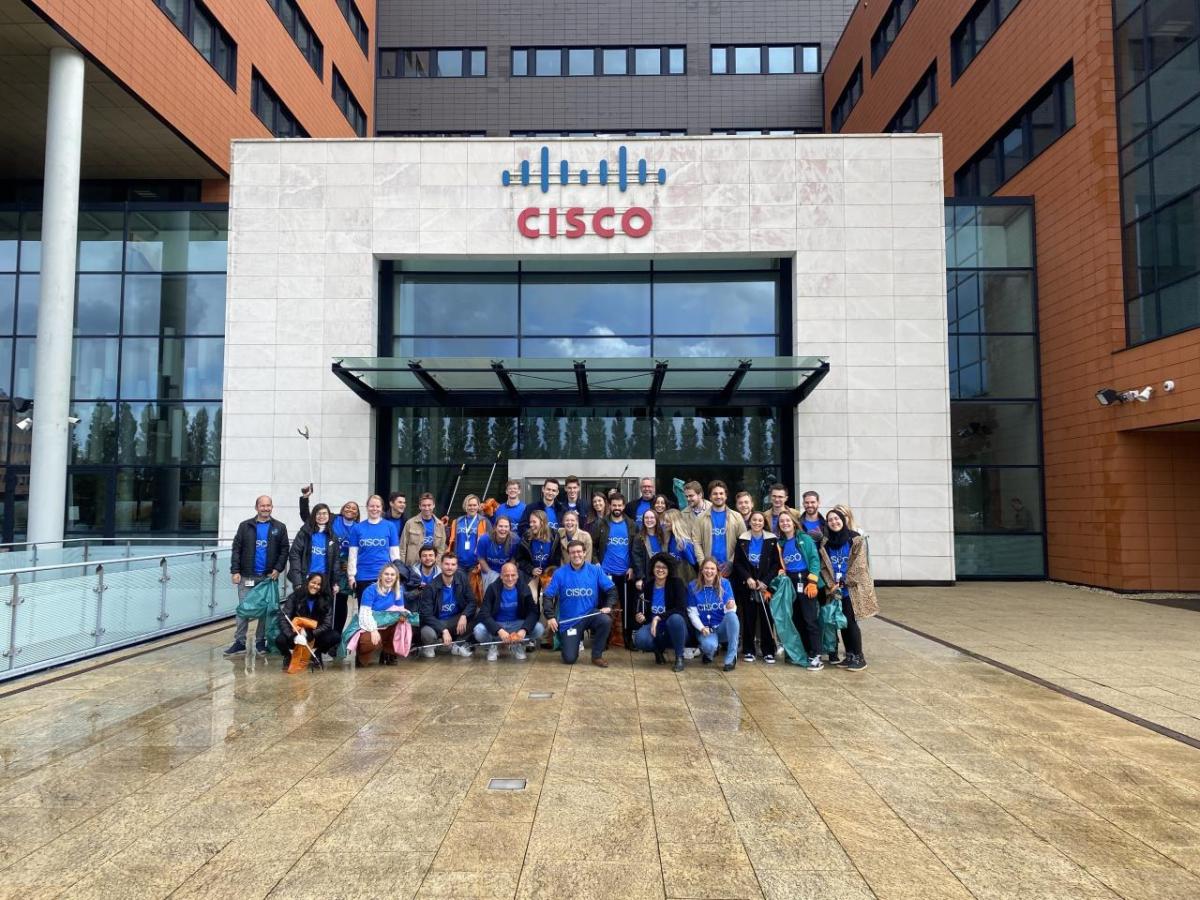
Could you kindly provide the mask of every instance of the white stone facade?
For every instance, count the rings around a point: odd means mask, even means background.
[[[828,357],[831,373],[797,411],[797,489],[818,489],[824,506],[846,501],[869,534],[875,578],[899,581],[950,581],[954,575],[941,140],[939,135],[852,136],[815,135],[794,137],[704,137],[609,140],[408,139],[234,142],[231,178],[220,533],[229,536],[261,492],[274,494],[279,516],[295,527],[297,488],[309,480],[306,448],[296,429],[308,425],[319,496],[333,504],[366,497],[373,472],[373,411],[334,377],[329,366],[336,357],[377,356],[378,260],[422,256],[516,258],[535,256],[750,254],[793,258],[794,355]],[[551,161],[570,158],[573,170],[606,157],[614,167],[620,145],[668,173],[667,184],[632,185],[622,195],[614,183],[540,187],[501,186],[501,175],[549,146]],[[517,232],[516,215],[525,206],[597,208],[647,207],[655,217],[651,232],[642,238],[529,239]]]

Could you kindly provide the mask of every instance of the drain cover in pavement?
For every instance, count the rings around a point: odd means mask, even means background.
[[[493,778],[489,780],[488,787],[489,790],[505,791],[519,791],[525,789],[527,782],[526,778]]]

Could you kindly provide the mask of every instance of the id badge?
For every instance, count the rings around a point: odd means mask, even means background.
[[[253,587],[256,583],[256,579],[244,579],[242,583],[247,587]]]
[[[472,541],[470,537],[467,537],[464,542],[464,548],[466,551],[470,551],[472,546]]]
[[[573,637],[577,636],[578,632],[578,628],[572,627],[566,631],[566,636]]]

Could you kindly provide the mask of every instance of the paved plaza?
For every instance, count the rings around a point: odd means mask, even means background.
[[[0,897],[203,897],[844,898],[1200,898],[1200,749],[883,620],[864,625],[866,672],[740,664],[732,674],[693,663],[679,676],[644,655],[611,651],[612,668],[566,667],[542,651],[526,662],[449,659],[287,677],[271,662],[222,658],[232,626],[98,667],[98,660],[0,688]],[[882,590],[883,616],[1185,736],[1194,734],[1200,707],[1200,613],[1051,584]],[[526,778],[523,792],[489,791],[494,777]]]

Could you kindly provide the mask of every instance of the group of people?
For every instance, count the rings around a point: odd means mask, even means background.
[[[285,576],[293,589],[277,607],[275,643],[288,667],[296,643],[304,642],[316,659],[336,654],[359,665],[391,664],[415,651],[432,658],[439,650],[462,657],[486,648],[487,659],[496,660],[502,648],[519,660],[537,646],[558,647],[564,663],[576,663],[585,636],[590,636],[591,663],[606,668],[605,650],[611,644],[653,653],[660,664],[671,648],[676,672],[695,654],[712,664],[723,644],[725,672],[741,661],[774,664],[783,648],[783,632],[799,634],[788,658],[814,672],[830,664],[861,672],[866,666],[859,622],[878,611],[865,540],[847,507],[838,504],[821,513],[818,493],[806,490],[799,510],[790,506],[787,487],[773,484],[760,510],[750,492],[738,491],[729,507],[729,489],[723,481],[675,483],[676,502],[658,490],[653,478],[640,478],[638,498],[629,502],[617,490],[582,498],[580,478],[545,479],[540,499],[525,504],[518,480],[508,480],[503,501],[466,496],[458,518],[437,517],[433,494],[420,495],[417,514],[408,516],[406,495],[370,496],[363,515],[357,501],[346,501],[336,515],[326,503],[310,505],[312,485],[301,490],[300,511],[304,524],[290,543],[286,526],[274,517],[271,497],[258,497],[255,516],[240,524],[232,542],[231,572],[241,600],[256,585]],[[239,615],[229,657],[247,652],[249,618]],[[266,624],[259,618],[254,652],[267,653]],[[788,588],[794,600],[782,611],[771,595]]]

